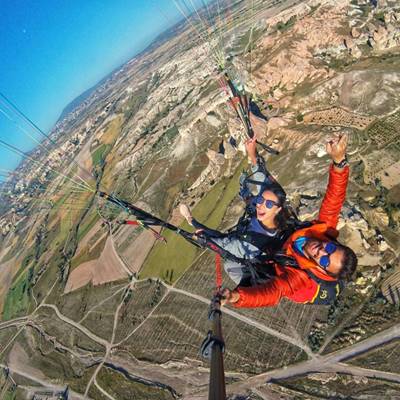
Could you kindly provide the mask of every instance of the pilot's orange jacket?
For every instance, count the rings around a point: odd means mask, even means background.
[[[284,244],[285,253],[295,258],[299,268],[287,266],[274,265],[276,275],[264,284],[252,287],[243,287],[237,288],[240,298],[233,306],[238,307],[255,307],[272,306],[278,304],[281,298],[285,297],[295,302],[302,303],[325,304],[332,302],[339,292],[341,283],[336,280],[320,269],[315,262],[301,255],[293,249],[292,244],[299,237],[303,236],[317,238],[323,240],[337,239],[338,233],[336,229],[340,212],[345,199],[350,167],[346,166],[340,173],[331,165],[329,172],[329,181],[326,193],[322,202],[318,218],[311,226],[294,232]]]

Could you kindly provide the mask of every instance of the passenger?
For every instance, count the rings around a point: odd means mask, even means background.
[[[274,275],[264,283],[251,287],[244,287],[240,285],[234,290],[224,289],[222,293],[224,297],[224,303],[229,303],[237,307],[255,307],[274,306],[283,298],[287,298],[294,302],[314,304],[330,304],[335,300],[342,289],[345,281],[350,280],[356,269],[357,263],[356,254],[349,248],[337,242],[338,231],[336,229],[340,212],[345,199],[349,173],[346,156],[347,136],[340,136],[327,143],[326,148],[327,152],[331,157],[334,163],[330,166],[328,187],[320,209],[318,219],[312,222],[310,226],[296,231],[292,234],[283,246],[284,254],[280,261],[273,264]]]
[[[250,260],[262,263],[264,259],[258,258],[263,254],[273,254],[279,250],[294,230],[293,226],[288,225],[288,212],[285,205],[286,195],[283,189],[269,173],[266,169],[263,160],[257,156],[256,145],[256,136],[246,142],[246,150],[251,162],[251,175],[241,179],[241,196],[247,203],[247,212],[240,220],[236,227],[225,233],[210,229],[194,219],[187,205],[181,205],[180,212],[186,219],[188,223],[197,229],[196,233],[205,235],[220,247],[234,256],[244,260]],[[224,263],[225,270],[232,280],[238,285],[250,285],[255,273],[244,264],[227,259]]]

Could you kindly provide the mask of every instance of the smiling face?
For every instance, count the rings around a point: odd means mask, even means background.
[[[322,241],[314,238],[310,238],[306,243],[304,247],[304,253],[306,257],[313,260],[317,263],[320,268],[330,273],[331,275],[336,276],[341,270],[343,265],[344,259],[344,250],[339,246],[337,246],[335,251],[330,254],[327,251],[329,241]],[[323,257],[329,257],[329,265],[326,269],[321,266],[321,258]]]
[[[260,204],[256,204],[256,216],[258,220],[268,227],[273,228],[275,227],[275,216],[281,211],[282,207],[279,206],[279,199],[272,191],[266,190],[262,194],[264,201]],[[266,201],[269,200],[277,204],[273,204],[271,208],[267,208]]]

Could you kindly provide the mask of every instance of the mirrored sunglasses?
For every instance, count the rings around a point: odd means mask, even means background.
[[[332,242],[328,242],[324,247],[325,251],[326,251],[327,255],[322,256],[319,260],[319,265],[325,269],[329,267],[330,263],[330,255],[334,253],[337,249],[337,245],[336,244]]]
[[[254,198],[255,205],[256,204],[260,204],[258,205],[265,204],[266,208],[271,209],[275,206],[279,206],[279,203],[276,202],[272,200],[267,199],[267,200],[261,195],[259,195]]]

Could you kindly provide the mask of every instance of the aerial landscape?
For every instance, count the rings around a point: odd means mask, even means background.
[[[301,221],[315,220],[325,191],[330,162],[325,145],[332,135],[346,135],[350,177],[337,228],[340,242],[352,248],[359,260],[355,276],[332,305],[301,304],[284,299],[274,307],[239,308],[226,304],[221,309],[227,399],[233,400],[318,399],[400,399],[400,3],[395,0],[221,0],[194,2],[173,0],[183,17],[142,51],[66,107],[55,125],[0,185],[0,399],[112,399],[208,399],[210,364],[200,353],[200,346],[212,325],[207,316],[215,287],[215,253],[194,245],[170,230],[135,222],[129,203],[185,231],[195,232],[178,210],[181,203],[189,206],[195,218],[211,228],[226,231],[235,225],[245,209],[238,192],[241,173],[250,166],[245,147],[246,131],[230,103],[226,87],[220,84],[224,70],[252,99],[266,119],[258,119],[257,140],[279,151],[279,156],[258,147],[270,171],[285,189],[290,203]],[[18,113],[17,106],[2,96],[0,106],[7,114]],[[236,284],[223,272],[223,286],[233,290]],[[38,131],[35,121],[25,121]],[[19,151],[1,140],[12,151]]]

